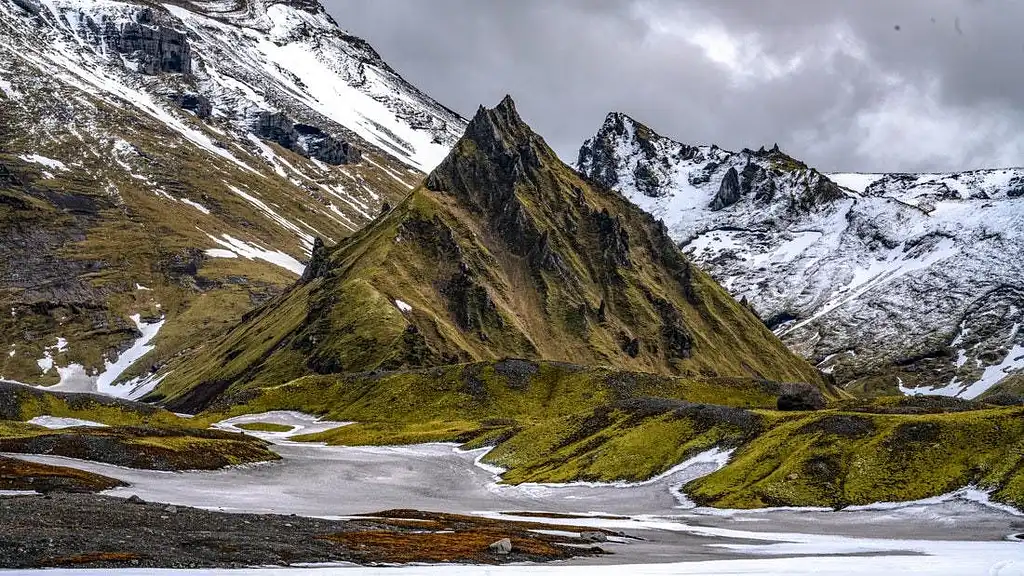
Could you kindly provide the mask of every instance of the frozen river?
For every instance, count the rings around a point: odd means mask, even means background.
[[[694,508],[675,494],[673,488],[714,469],[722,463],[724,454],[710,451],[652,482],[630,485],[507,486],[496,483],[495,471],[477,464],[482,451],[463,452],[448,443],[397,447],[328,447],[290,442],[285,434],[269,434],[282,457],[280,461],[213,472],[172,473],[136,470],[57,457],[10,455],[38,462],[70,466],[125,480],[132,485],[109,494],[225,511],[340,517],[399,508],[511,517],[523,511],[587,515],[591,518],[553,519],[555,523],[600,526],[643,538],[628,543],[603,545],[615,555],[574,561],[570,565],[492,568],[412,567],[396,571],[413,574],[601,574],[613,565],[632,574],[865,574],[911,571],[927,574],[983,574],[1024,576],[1024,542],[1014,541],[1012,535],[1024,532],[1024,516],[986,504],[983,494],[970,490],[929,501],[844,511],[810,510],[725,511]],[[394,574],[396,569],[334,568],[316,570],[320,574]],[[296,431],[315,425],[295,418]],[[241,574],[227,571],[198,571],[191,574]],[[48,576],[79,574],[73,571],[47,571]],[[263,576],[296,572],[262,571]],[[146,571],[138,574],[162,574],[170,572]]]

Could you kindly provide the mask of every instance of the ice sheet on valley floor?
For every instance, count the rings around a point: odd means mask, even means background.
[[[351,424],[351,422],[326,421],[316,416],[294,411],[271,411],[266,413],[244,415],[223,420],[213,424],[214,428],[239,432],[271,440],[278,440],[285,439],[302,434],[310,434],[322,432]],[[271,423],[292,426],[291,430],[280,432],[252,431],[241,429],[238,425],[252,423]]]
[[[45,415],[34,417],[27,423],[51,429],[61,429],[75,427],[106,427],[107,425],[92,421],[74,418],[64,418]]]
[[[983,555],[988,551],[979,546],[964,550],[937,550],[934,556],[807,557],[702,561],[677,563],[614,565],[568,565],[562,564],[536,565],[480,566],[445,565],[389,567],[315,567],[215,570],[207,569],[175,570],[139,569],[105,570],[105,574],[144,576],[296,576],[301,574],[319,576],[391,576],[396,575],[439,576],[618,576],[719,575],[799,576],[804,575],[829,576],[853,576],[910,573],[927,576],[959,576],[971,574],[994,576],[1024,576],[1024,559],[1006,554],[988,557]],[[46,576],[94,576],[96,570],[76,569],[52,569],[46,571]],[[0,570],[0,575],[14,575],[22,572]]]

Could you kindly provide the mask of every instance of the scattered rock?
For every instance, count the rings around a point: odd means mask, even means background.
[[[588,542],[607,542],[607,537],[605,533],[598,531],[588,531],[580,533],[580,538]]]
[[[147,503],[138,496],[133,494],[126,500],[127,503],[137,505],[144,505]]]
[[[174,505],[167,505],[167,506],[163,508],[163,511],[170,514],[175,514],[178,512],[178,508]]]
[[[507,538],[504,538],[489,545],[489,550],[496,554],[503,555],[507,555],[511,553],[513,548],[511,540]]]
[[[823,409],[828,405],[820,390],[810,385],[804,384],[794,385],[789,389],[783,392],[777,399],[777,409],[781,411],[806,411]]]

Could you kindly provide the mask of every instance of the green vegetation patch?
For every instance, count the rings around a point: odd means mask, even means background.
[[[755,508],[769,506],[828,506],[837,508],[883,501],[908,501],[941,495],[972,484],[992,490],[995,499],[1024,509],[1024,407],[937,414],[908,415],[876,414],[830,411],[779,420],[772,428],[740,448],[726,468],[686,485],[685,492],[700,504],[731,508]]]
[[[210,430],[139,427],[123,427],[53,430],[27,425],[18,427],[0,426],[0,452],[54,455],[106,463],[133,468],[171,471],[186,470],[213,470],[233,465],[276,460],[281,458],[269,449],[269,443],[244,434]]]
[[[0,420],[27,421],[39,416],[48,416],[86,420],[110,426],[166,426],[184,428],[205,426],[180,417],[161,408],[142,403],[117,399],[99,395],[54,392],[11,383],[0,382]]]
[[[235,427],[246,431],[269,432],[285,433],[293,430],[294,426],[280,424],[267,422],[254,422],[250,423],[235,424]]]

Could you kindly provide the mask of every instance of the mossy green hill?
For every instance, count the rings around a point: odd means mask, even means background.
[[[450,154],[417,190],[362,231],[331,249],[317,247],[302,283],[246,316],[241,324],[176,364],[156,395],[178,409],[201,409],[225,391],[280,385],[307,375],[403,369],[514,357],[562,361],[679,376],[738,377],[824,385],[818,371],[786,349],[750,310],[735,301],[707,275],[689,263],[670,239],[662,225],[617,194],[589,182],[560,161],[551,149],[520,119],[510,98],[491,110],[482,107]]]

